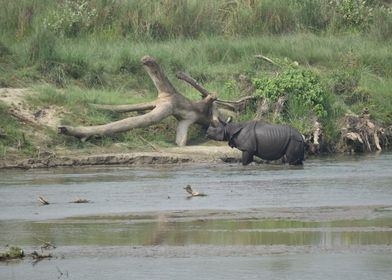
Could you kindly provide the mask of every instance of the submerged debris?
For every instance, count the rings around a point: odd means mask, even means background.
[[[197,191],[193,191],[192,187],[189,185],[188,185],[184,188],[190,195],[191,193],[192,198],[194,196],[207,196],[207,194],[198,192]]]
[[[36,261],[37,261],[48,258],[52,258],[53,257],[52,254],[48,253],[40,252],[42,253],[36,252],[38,251],[34,251],[29,255]]]
[[[40,242],[42,242],[41,249],[41,250],[46,249],[55,249],[56,247],[57,246],[53,245],[54,244],[48,241],[43,240],[37,237],[35,239]]]
[[[50,204],[48,200],[45,198],[41,196],[39,196],[38,201],[43,205],[49,205]]]
[[[0,253],[0,261],[5,261],[13,259],[19,259],[24,257],[24,252],[20,247],[16,246],[10,246],[7,251],[3,252]]]
[[[75,200],[70,203],[89,203],[90,201],[90,200],[79,198]]]

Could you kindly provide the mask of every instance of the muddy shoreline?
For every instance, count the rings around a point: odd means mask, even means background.
[[[141,152],[117,153],[102,153],[77,155],[73,154],[65,155],[57,155],[53,153],[42,157],[10,160],[4,160],[0,161],[0,169],[20,169],[43,168],[64,167],[87,166],[122,165],[142,165],[167,164],[172,165],[176,164],[199,163],[237,162],[241,160],[241,155],[240,151],[223,145],[219,146],[191,146],[170,148],[166,148],[159,151]]]

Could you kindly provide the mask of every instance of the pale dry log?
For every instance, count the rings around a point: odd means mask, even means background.
[[[90,137],[96,135],[114,135],[112,134],[128,131],[134,128],[146,127],[158,123],[165,118],[173,114],[172,104],[167,102],[158,106],[153,110],[143,115],[131,117],[110,123],[102,125],[92,126],[87,127],[83,126],[79,127],[61,126],[58,128],[61,133],[67,135],[73,136],[79,138],[83,141],[85,141]]]
[[[136,111],[140,111],[153,110],[156,106],[156,101],[151,102],[138,104],[115,105],[94,104],[91,104],[92,107],[99,109],[107,110],[120,113],[131,112]]]
[[[189,126],[195,123],[205,126],[209,125],[212,119],[212,105],[216,98],[211,95],[205,95],[201,101],[192,101],[180,94],[171,83],[154,59],[148,56],[142,57],[142,63],[158,91],[158,97],[156,101],[143,104],[132,105],[126,108],[135,111],[152,109],[153,110],[143,115],[135,116],[107,124],[87,127],[82,127],[60,126],[58,132],[79,138],[83,141],[92,136],[99,135],[111,135],[115,133],[124,132],[134,128],[146,127],[158,123],[167,117],[173,115],[179,121],[177,129],[176,140],[177,145],[181,146],[186,145]],[[112,109],[118,109],[119,107],[106,107]],[[125,110],[125,107],[120,107],[119,110]]]

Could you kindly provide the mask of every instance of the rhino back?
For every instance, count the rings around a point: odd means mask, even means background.
[[[291,136],[295,130],[289,126],[283,125],[277,125],[261,123],[258,123],[255,128],[255,135],[256,139],[257,147],[256,155],[264,159],[269,160],[275,160],[281,158],[285,153]]]

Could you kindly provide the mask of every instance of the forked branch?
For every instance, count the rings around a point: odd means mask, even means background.
[[[241,110],[244,106],[243,106],[245,102],[251,100],[255,100],[255,97],[251,96],[247,96],[242,98],[237,101],[230,101],[218,99],[215,100],[215,103],[224,107],[228,108],[229,110],[236,111],[236,112]],[[204,98],[209,95],[213,96],[216,95],[210,92],[197,82],[197,81],[187,74],[183,72],[177,72],[176,77],[179,79],[183,80],[189,84],[201,93],[202,97]]]

